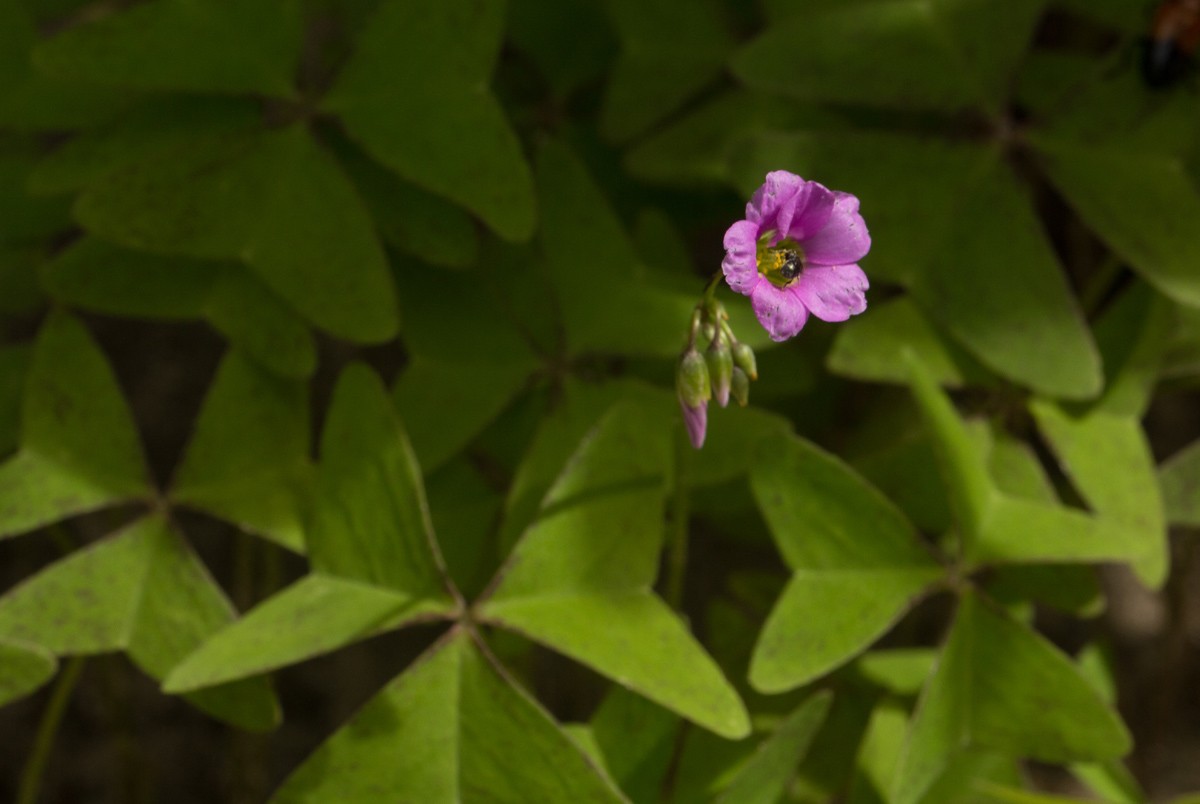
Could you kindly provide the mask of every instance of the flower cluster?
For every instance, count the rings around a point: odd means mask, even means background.
[[[725,234],[722,272],[731,289],[750,297],[755,314],[774,342],[795,336],[804,326],[810,313],[825,321],[842,321],[865,310],[868,279],[856,263],[867,254],[872,243],[855,196],[831,190],[786,171],[773,171],[747,204],[745,219],[733,224]],[[723,408],[732,394],[742,405],[747,405],[750,379],[757,379],[756,360],[750,347],[737,341],[722,305],[715,297],[716,278],[693,314],[688,344],[679,360],[675,384],[691,444],[699,450],[706,436],[708,401],[714,397]],[[700,333],[709,344],[702,355],[695,346]]]
[[[726,254],[721,267],[731,289],[750,297],[756,315],[773,340],[782,342],[801,331],[810,313],[825,321],[843,321],[867,308],[864,293],[870,284],[857,262],[867,254],[872,243],[855,196],[831,190],[786,171],[773,171],[746,206],[746,218],[732,225],[723,237]]]

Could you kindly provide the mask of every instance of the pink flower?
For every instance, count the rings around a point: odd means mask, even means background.
[[[825,321],[843,321],[867,308],[864,293],[870,284],[857,263],[870,249],[871,241],[855,195],[833,191],[786,171],[773,171],[746,206],[746,219],[733,224],[725,234],[722,269],[730,287],[751,299],[756,316],[774,341],[783,341],[799,333],[810,313]]]

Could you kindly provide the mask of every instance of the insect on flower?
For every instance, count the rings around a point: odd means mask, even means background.
[[[843,321],[866,309],[865,293],[870,282],[856,263],[869,252],[871,241],[855,195],[833,191],[786,171],[773,171],[747,204],[745,219],[732,225],[724,237],[726,255],[721,266],[730,288],[751,298],[755,314],[774,341],[783,341],[799,333],[810,313],[825,321]]]
[[[1146,84],[1152,88],[1165,88],[1174,85],[1185,75],[1193,65],[1195,52],[1200,45],[1200,0],[1167,0],[1158,7],[1149,35],[1143,43],[1142,64],[1142,74]]]

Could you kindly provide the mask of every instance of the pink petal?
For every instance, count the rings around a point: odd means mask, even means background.
[[[722,269],[731,288],[744,295],[750,295],[760,278],[757,268],[756,256],[758,225],[750,221],[744,220],[732,225],[727,231],[724,238],[726,254],[722,262]]]
[[[866,308],[865,292],[869,286],[867,278],[857,264],[835,266],[806,266],[795,284],[791,288],[812,314],[825,321],[846,321],[850,316],[863,312]]]
[[[795,292],[795,286],[784,288],[777,287],[769,281],[763,281],[758,283],[751,295],[752,307],[759,321],[774,341],[783,341],[797,334],[807,321],[808,311],[800,298]]]
[[[780,215],[780,229],[784,234],[798,241],[802,241],[815,235],[828,223],[835,206],[835,195],[818,182],[806,182],[804,187],[797,195],[797,201],[794,215],[789,219],[787,227],[783,226],[783,219]]]
[[[778,222],[781,210],[788,206],[787,217],[789,224],[795,209],[795,197],[804,182],[799,176],[786,171],[774,171],[767,174],[764,184],[756,191],[746,209],[746,219],[757,224],[760,233],[772,229],[780,229]]]
[[[707,401],[703,402],[697,407],[688,406],[681,398],[680,403],[684,420],[691,444],[695,449],[699,449],[703,446],[706,434],[707,416]]]
[[[871,239],[864,221],[859,212],[859,201],[854,195],[834,191],[835,204],[831,214],[825,226],[812,236],[804,240],[801,245],[805,253],[805,264],[840,266],[856,263],[868,253],[871,245]]]

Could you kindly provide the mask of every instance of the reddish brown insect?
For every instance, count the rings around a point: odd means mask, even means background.
[[[1153,88],[1168,87],[1178,82],[1191,68],[1194,55],[1200,45],[1200,0],[1167,0],[1158,7],[1150,33],[1144,44],[1142,64],[1142,74],[1147,85]]]

